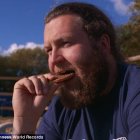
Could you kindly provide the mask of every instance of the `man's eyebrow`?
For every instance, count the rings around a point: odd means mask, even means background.
[[[44,42],[44,48],[46,48],[50,47],[50,44],[46,42]]]
[[[54,42],[55,43],[63,42],[64,41],[68,39],[72,39],[74,37],[71,35],[67,36],[63,36],[55,39]],[[51,45],[48,43],[44,43],[44,48],[49,48]]]
[[[62,42],[66,40],[71,39],[74,37],[72,36],[63,36],[61,37],[56,39],[53,41],[57,43],[58,42]]]
[[[43,49],[46,50],[47,50],[52,47],[49,45],[44,45]]]

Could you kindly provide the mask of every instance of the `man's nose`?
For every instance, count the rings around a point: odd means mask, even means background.
[[[53,66],[57,65],[62,62],[63,62],[64,58],[61,52],[56,50],[55,49],[52,53],[51,60]]]
[[[53,65],[56,65],[63,61],[64,59],[62,55],[60,55],[53,57],[52,60]]]

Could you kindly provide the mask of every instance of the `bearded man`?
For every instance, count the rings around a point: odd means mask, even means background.
[[[82,3],[66,3],[58,6],[51,11],[47,16],[45,20],[44,41],[44,49],[48,57],[48,64],[50,71],[50,73],[24,78],[18,81],[14,86],[13,101],[14,114],[13,133],[17,135],[26,134],[35,134],[35,130],[37,134],[44,134],[46,140],[66,140],[70,139],[75,140],[124,140],[138,140],[140,135],[140,84],[140,68],[131,65],[125,64],[121,55],[115,43],[116,38],[114,28],[111,22],[103,12],[93,5]],[[36,131],[36,126],[39,119],[46,106],[50,102],[48,111],[43,116],[41,122]]]

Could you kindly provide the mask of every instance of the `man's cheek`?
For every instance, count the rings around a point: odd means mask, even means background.
[[[48,63],[48,67],[51,73],[52,71],[52,66],[53,68],[52,64],[52,62],[51,64],[49,60]]]

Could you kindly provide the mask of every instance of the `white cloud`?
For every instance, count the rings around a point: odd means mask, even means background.
[[[6,50],[2,50],[0,47],[0,54],[3,55],[8,55],[12,53],[13,52],[17,51],[18,49],[27,48],[33,49],[37,47],[43,47],[43,45],[41,44],[37,44],[33,42],[29,42],[24,45],[22,44],[19,45],[15,43],[10,45],[8,49]]]
[[[130,4],[126,4],[125,5],[124,0],[110,0],[114,5],[116,11],[121,15],[126,16],[124,15],[129,15],[130,14],[129,7],[134,3],[132,2],[128,3]]]
[[[2,51],[2,47],[0,45],[0,55]]]

